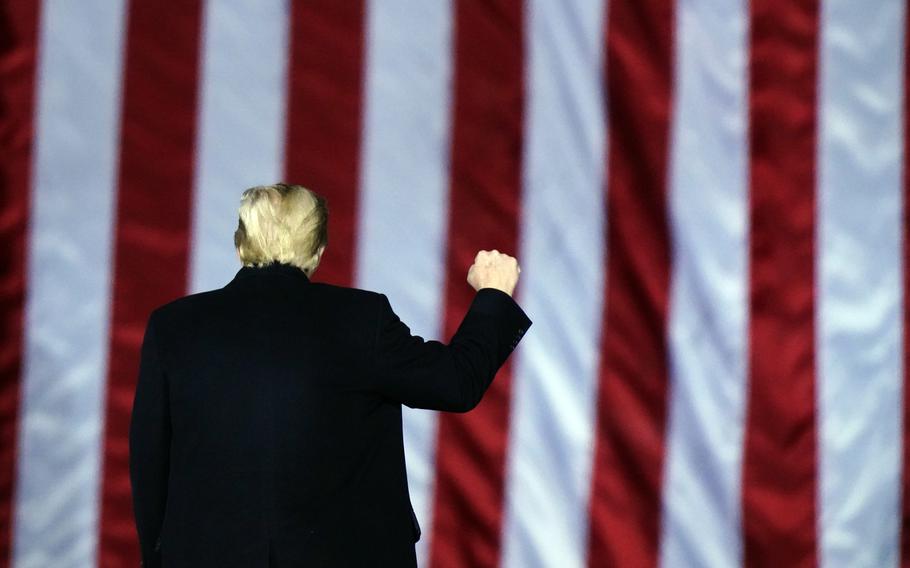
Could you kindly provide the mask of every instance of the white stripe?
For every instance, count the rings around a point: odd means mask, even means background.
[[[201,99],[190,276],[190,288],[193,292],[221,287],[229,281],[240,267],[233,244],[233,233],[237,225],[237,212],[241,192],[247,187],[277,182],[283,170],[288,31],[288,0],[208,0],[204,15]]]
[[[833,0],[821,4],[821,77],[818,165],[818,324],[816,330],[818,360],[819,490],[819,515],[820,566],[880,567],[899,565],[902,400],[902,190],[904,43],[905,3],[899,0],[868,2]]]
[[[87,566],[96,565],[102,455],[102,436],[109,336],[110,273],[118,148],[124,6],[123,1],[91,0],[76,3],[60,0],[47,0],[42,5],[37,85],[36,135],[28,258],[28,291],[25,309],[25,352],[14,510],[13,563],[14,567]]]
[[[419,335],[437,339],[442,332],[448,187],[449,109],[451,73],[452,10],[449,2],[425,2],[375,0],[368,4],[368,15],[365,81],[365,113],[357,270],[357,286],[386,293],[396,313]],[[424,533],[416,549],[421,566],[426,563],[430,538],[437,418],[433,412],[403,408],[405,447],[411,498]]]
[[[738,567],[742,558],[740,495],[746,397],[748,277],[747,4],[744,0],[688,0],[678,4],[676,32],[676,92],[669,181],[673,270],[669,320],[670,384],[660,559],[662,566]]]
[[[554,566],[569,567],[585,565],[594,439],[598,362],[604,280],[606,191],[603,166],[606,154],[603,66],[605,6],[603,0],[575,0],[568,2],[530,1],[526,45],[527,106],[526,111],[520,263],[523,268],[519,288],[520,302],[535,323],[516,351],[504,518],[503,565],[518,567]]]

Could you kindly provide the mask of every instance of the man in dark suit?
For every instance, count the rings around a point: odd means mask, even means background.
[[[407,491],[400,405],[464,413],[474,408],[531,322],[511,297],[520,271],[514,258],[494,251],[478,253],[467,280],[478,291],[463,321],[448,345],[413,336],[382,294],[309,281],[326,247],[327,213],[323,199],[300,186],[281,185],[254,187],[243,194],[235,243],[243,266],[224,288],[182,298],[156,309],[150,316],[143,343],[140,369],[130,428],[130,474],[143,565],[168,567],[361,566],[391,567],[416,565],[414,545],[421,533]]]

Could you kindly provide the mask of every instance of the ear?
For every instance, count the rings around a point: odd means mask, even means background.
[[[315,261],[311,269],[306,273],[308,277],[312,275],[318,267],[325,249],[325,245],[321,245],[318,249],[315,254]]]

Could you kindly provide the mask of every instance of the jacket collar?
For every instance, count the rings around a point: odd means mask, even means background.
[[[290,264],[275,262],[269,264],[257,267],[253,266],[242,266],[236,274],[232,282],[254,278],[258,278],[276,276],[281,276],[296,279],[303,283],[310,283],[309,279],[302,269]]]

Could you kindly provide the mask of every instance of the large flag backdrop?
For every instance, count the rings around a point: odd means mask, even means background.
[[[149,310],[178,296],[224,285],[238,268],[231,241],[241,189],[279,180],[305,184],[329,197],[330,246],[316,280],[383,291],[416,334],[446,339],[471,299],[464,272],[479,247],[515,253],[524,270],[517,296],[535,323],[476,411],[461,416],[404,409],[409,483],[424,535],[417,548],[422,566],[886,567],[908,562],[904,370],[906,365],[907,7],[900,0],[333,0],[311,1],[6,0],[0,3],[0,322],[0,561],[17,567],[136,566],[138,557],[129,495],[127,431],[141,337]]]

